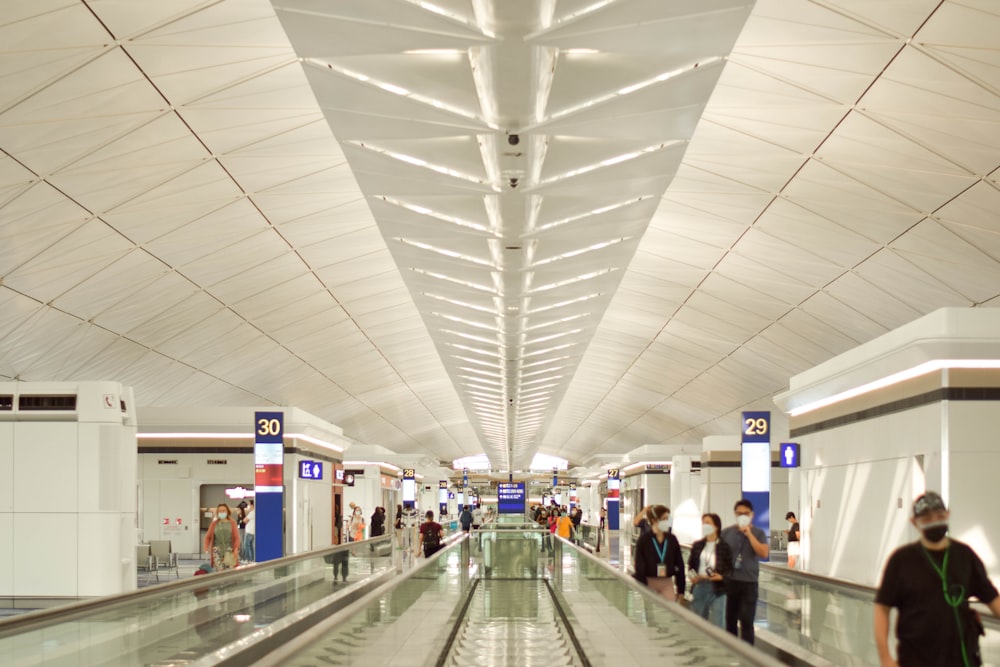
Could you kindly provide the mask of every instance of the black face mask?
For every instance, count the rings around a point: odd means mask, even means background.
[[[948,524],[945,522],[928,525],[928,526],[920,528],[925,539],[932,543],[940,542],[948,532]]]

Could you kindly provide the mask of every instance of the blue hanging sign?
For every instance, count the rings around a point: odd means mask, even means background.
[[[323,480],[323,466],[321,462],[309,460],[299,460],[299,478],[311,480]]]
[[[800,467],[800,447],[798,443],[780,443],[780,466],[784,468],[796,468]]]

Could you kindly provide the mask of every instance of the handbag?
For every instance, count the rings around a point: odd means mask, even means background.
[[[224,554],[222,559],[223,565],[230,568],[234,568],[238,565],[238,561],[235,554],[231,551],[227,550]]]

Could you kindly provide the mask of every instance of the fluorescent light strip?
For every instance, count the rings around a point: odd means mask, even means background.
[[[471,327],[488,331],[499,334],[501,333],[500,329],[496,326],[468,320],[436,311],[430,313],[434,316]]]
[[[158,433],[150,432],[146,433],[137,433],[136,437],[142,439],[239,439],[254,440],[254,433],[187,432],[156,432]],[[343,453],[344,448],[334,444],[308,435],[297,433],[286,433],[283,438],[290,439],[299,439],[324,448]]]
[[[421,158],[389,150],[357,140],[347,142],[359,148],[419,167],[425,168],[438,173],[460,180],[484,186],[490,186],[485,180],[470,174],[466,174],[441,165],[431,163]]]
[[[702,61],[666,72],[654,77],[620,89],[613,93],[592,98],[580,104],[568,108],[551,115],[549,119],[557,119],[568,115],[614,99],[618,97],[625,96],[659,83],[672,79],[703,66],[714,64],[723,60],[721,57],[715,56]]]
[[[499,363],[494,363],[474,358],[457,355],[449,355],[453,358],[458,360],[483,366],[500,371],[503,371],[503,365]]]
[[[496,314],[494,309],[456,300],[444,296],[429,292],[422,292],[421,294],[426,297],[451,304],[457,306],[466,308],[495,316]]]
[[[591,294],[560,302],[547,306],[543,306],[529,311],[526,315],[531,316],[550,310],[561,308],[593,299],[603,295],[601,292],[597,292]]]
[[[577,169],[566,172],[552,177],[543,181],[540,185],[546,186],[556,182],[568,179],[600,169],[608,166],[635,159],[645,154],[661,151],[673,146],[684,143],[682,140],[671,140],[640,150],[612,157],[595,164],[585,165]]]
[[[603,249],[623,242],[632,238],[630,237],[622,237],[613,240],[597,243],[587,247],[558,255],[534,262],[530,268],[536,268],[547,264],[572,258],[587,253]]]
[[[409,90],[395,84],[375,79],[365,74],[344,68],[334,62],[326,62],[313,58],[308,58],[303,61],[319,68],[336,72],[344,76],[373,86],[399,96],[407,98],[428,106],[448,112],[461,117],[486,123],[485,119],[472,112],[441,101]]]
[[[587,273],[568,279],[540,286],[529,290],[529,294],[535,294],[570,285],[585,281],[594,279],[618,270],[617,268],[608,268]]]
[[[484,350],[456,343],[446,341],[445,345],[469,352],[475,353],[494,358],[499,359],[502,357],[495,350]]]
[[[524,333],[530,332],[545,328],[562,324],[592,315],[590,312],[586,312],[570,316],[565,317],[555,320],[551,320],[543,323],[530,326],[524,328]]]
[[[531,234],[536,234],[550,229],[555,227],[585,219],[634,204],[653,196],[651,195],[644,195],[636,198],[594,209],[590,211],[553,221],[540,226]]]
[[[906,370],[895,373],[875,381],[839,393],[827,398],[815,401],[789,411],[790,416],[797,416],[874,391],[930,373],[948,369],[1000,369],[1000,359],[946,359],[928,361]]]
[[[563,356],[545,360],[524,364],[523,363],[519,365],[521,369],[531,368],[569,359],[572,358],[568,355]],[[522,377],[525,377],[529,374],[523,374]],[[549,369],[545,369],[546,371]]]
[[[415,273],[440,280],[449,282],[467,287],[492,294],[496,294],[496,290],[491,286],[485,286],[458,279],[442,274],[428,271],[414,267],[409,267],[409,270]]]
[[[347,466],[374,465],[390,469],[398,473],[402,471],[401,468],[393,464],[382,461],[368,461],[364,460],[350,461],[345,460],[342,465]]]
[[[549,381],[558,380],[563,378],[563,375],[556,375],[536,379],[529,381],[522,381],[521,384],[522,387],[527,387],[531,385]]]
[[[561,332],[538,338],[525,341],[522,345],[527,346],[538,344],[563,337],[574,335],[580,333],[583,329],[573,329],[567,331]]]
[[[542,355],[572,347],[578,344],[574,342],[575,343],[569,343],[544,349],[523,354],[523,358],[528,358],[536,356]]]
[[[211,433],[201,432],[163,433],[137,433],[137,438],[160,439],[245,439],[254,440],[254,433],[221,433],[215,432]]]
[[[387,203],[403,208],[412,212],[462,227],[489,234],[490,230],[488,226],[460,218],[435,211],[429,208],[405,202],[395,198],[383,195],[378,197]]]
[[[450,329],[440,329],[441,333],[453,335],[464,339],[489,345],[499,345],[497,338],[487,338]]]
[[[470,383],[475,382],[484,383],[488,385],[492,385],[498,387],[503,387],[505,383],[501,382],[496,379],[464,375],[459,375],[458,377],[463,380],[467,380],[463,384],[467,386],[474,386]]]
[[[477,265],[492,269],[496,268],[491,261],[434,246],[429,244],[397,236],[394,240],[403,244],[438,254],[447,257],[457,259]]]
[[[458,369],[467,373],[475,373],[483,375],[492,379],[500,379],[502,376],[499,369],[487,370],[471,367],[465,367],[463,366]]]

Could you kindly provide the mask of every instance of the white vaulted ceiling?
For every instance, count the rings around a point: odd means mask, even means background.
[[[790,376],[939,307],[1000,305],[1000,48],[1000,10],[992,0],[774,0],[709,2],[520,0],[220,0],[19,0],[5,2],[0,32],[0,377],[28,380],[114,379],[134,386],[140,405],[296,405],[336,424],[356,440],[445,459],[486,451],[498,467],[523,467],[536,449],[578,461],[651,443],[682,443],[736,431],[740,409],[767,409]]]

